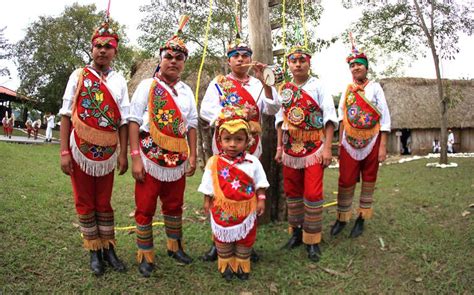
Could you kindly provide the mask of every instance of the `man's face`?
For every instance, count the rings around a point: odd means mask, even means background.
[[[351,64],[350,65],[350,70],[352,74],[354,80],[362,81],[366,79],[367,75],[367,69],[364,64],[359,63],[355,62]]]
[[[238,51],[228,59],[228,63],[230,67],[232,72],[238,75],[243,75],[247,73],[249,66],[242,66],[242,65],[251,63],[252,61],[251,55],[249,52],[243,51]]]
[[[92,49],[92,57],[95,65],[99,67],[106,67],[110,66],[111,62],[115,58],[117,50],[109,44],[102,45],[100,44],[96,44]]]
[[[168,80],[173,81],[179,78],[184,68],[186,57],[184,53],[177,51],[172,51],[168,50],[162,52],[161,56],[160,69],[161,74],[165,76]]]
[[[288,61],[288,65],[293,77],[298,78],[303,78],[307,76],[308,76],[310,66],[309,57],[303,54],[293,54],[289,56]]]

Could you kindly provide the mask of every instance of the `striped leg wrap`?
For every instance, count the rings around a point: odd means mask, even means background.
[[[215,243],[218,255],[218,268],[219,272],[223,273],[226,269],[229,265],[233,271],[237,271],[236,266],[234,252],[234,243],[222,243],[216,240],[215,239]]]
[[[303,225],[305,212],[304,209],[304,204],[303,197],[287,197],[288,219],[288,220],[290,227],[299,227]]]
[[[339,221],[346,222],[350,220],[351,216],[351,207],[355,189],[355,185],[348,187],[343,187],[339,186],[338,190],[337,205],[337,218]]]
[[[236,271],[240,268],[244,273],[250,273],[251,270],[250,257],[252,249],[251,247],[247,247],[243,245],[237,244],[235,249],[236,263],[235,267]]]
[[[83,244],[84,248],[88,250],[92,250],[96,251],[102,249],[102,244],[99,236],[95,212],[90,213],[85,215],[78,214],[78,217],[80,225],[80,229],[83,236]]]
[[[375,190],[375,182],[366,182],[362,182],[361,190],[360,203],[358,212],[359,212],[363,219],[369,219],[372,217],[373,211],[372,207],[374,190]]]
[[[154,251],[153,238],[152,223],[145,225],[141,225],[137,224],[136,231],[137,241],[136,239],[138,250],[137,256],[137,260],[140,264],[144,257],[148,263],[153,263],[154,259]]]
[[[182,237],[182,216],[175,216],[163,215],[164,218],[165,230],[168,239],[167,242],[167,249],[174,252],[178,251],[179,247],[178,242]]]
[[[114,224],[114,212],[96,212],[96,216],[98,228],[99,235],[102,242],[104,248],[108,249],[110,244],[115,247],[115,243]]]
[[[304,203],[304,209],[305,211],[303,229],[303,243],[309,245],[316,244],[320,243],[321,239],[322,223],[322,215],[323,209],[322,207],[324,202],[323,200],[312,202],[305,200]]]

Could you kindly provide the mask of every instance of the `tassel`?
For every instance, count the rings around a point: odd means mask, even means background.
[[[96,145],[105,146],[113,146],[118,144],[118,132],[114,131],[104,131],[96,129],[88,125],[81,120],[78,116],[77,111],[74,111],[71,118],[72,124],[78,135],[82,139],[88,142]]]
[[[358,215],[360,215],[364,220],[369,219],[371,219],[373,215],[373,209],[371,208],[358,208]]]
[[[321,233],[308,233],[304,231],[303,232],[303,243],[307,245],[311,245],[318,244],[321,242]]]
[[[138,250],[137,255],[137,262],[140,263],[145,259],[147,263],[154,263],[154,259],[155,255],[154,254],[154,250],[146,250],[148,251],[142,250]]]
[[[178,240],[172,239],[167,239],[167,250],[174,252],[176,252],[180,249],[179,248]]]
[[[236,270],[237,272],[239,268],[245,273],[250,273],[251,269],[251,267],[250,258],[245,259],[241,259],[237,258],[235,259],[236,263]]]
[[[223,273],[226,269],[229,266],[235,273],[236,269],[236,266],[235,257],[225,258],[218,257],[218,269],[220,273]]]
[[[109,249],[110,247],[111,244],[113,248],[116,248],[116,240],[114,239],[101,239],[102,247],[102,249]]]
[[[102,243],[100,239],[89,240],[85,239],[84,239],[83,243],[83,247],[88,250],[97,251],[102,249]]]
[[[156,127],[152,121],[150,124],[150,134],[153,140],[160,148],[175,152],[182,153],[188,153],[189,148],[187,143],[186,138],[173,137],[165,134]]]
[[[342,222],[346,222],[350,221],[352,213],[350,210],[346,212],[339,212],[339,211],[335,214],[337,214],[337,220],[341,221]]]

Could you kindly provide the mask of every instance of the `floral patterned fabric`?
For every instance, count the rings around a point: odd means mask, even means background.
[[[82,72],[82,84],[80,85],[79,94],[77,98],[75,107],[76,107],[77,116],[88,126],[101,131],[110,132],[114,132],[118,131],[121,119],[120,111],[115,101],[110,92],[98,76],[91,71],[88,67],[85,67]]]
[[[378,133],[380,128],[380,113],[375,106],[372,105],[365,97],[364,90],[352,84],[350,84],[347,89],[344,104],[344,118],[343,120],[346,137],[347,142],[354,148],[359,149],[366,147]]]
[[[94,161],[104,161],[110,159],[114,154],[118,146],[101,146],[90,143],[82,139],[78,136],[77,132],[73,131],[74,133],[75,141],[80,152],[87,158]]]
[[[182,153],[170,151],[159,147],[153,140],[152,136],[149,133],[143,132],[140,135],[140,146],[143,154],[150,160],[154,163],[162,167],[170,168],[174,168],[179,166],[183,164],[186,160],[189,154],[185,153]]]

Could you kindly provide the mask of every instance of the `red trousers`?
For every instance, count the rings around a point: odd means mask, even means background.
[[[381,136],[379,136],[372,150],[368,156],[364,159],[360,161],[353,159],[348,153],[343,146],[340,147],[339,164],[339,187],[349,187],[355,185],[359,180],[362,175],[362,181],[367,182],[375,182],[377,178],[377,174],[379,166],[378,155],[379,155],[380,139]]]
[[[306,200],[311,202],[320,201],[323,199],[323,174],[324,170],[321,164],[315,164],[315,165],[302,169],[294,169],[283,165],[284,189],[285,193],[287,197],[302,197]]]
[[[80,215],[86,215],[95,212],[113,212],[111,201],[112,190],[114,178],[114,171],[102,177],[95,177],[88,175],[80,169],[80,167],[73,159],[73,171],[71,178],[76,209],[77,213]]]
[[[156,210],[158,196],[159,196],[162,204],[162,214],[169,216],[181,216],[185,189],[185,175],[176,181],[170,182],[166,182],[158,180],[151,176],[150,174],[146,173],[144,182],[136,182],[135,187],[135,202],[136,204],[135,219],[138,225],[146,225],[151,223]]]

